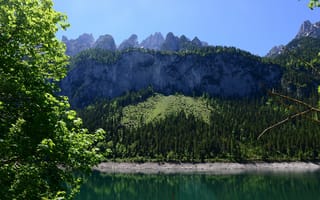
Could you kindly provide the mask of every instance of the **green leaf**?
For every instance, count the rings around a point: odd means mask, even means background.
[[[1,98],[0,105],[0,143],[6,145],[0,145],[0,160],[13,160],[8,165],[0,165],[1,175],[7,174],[9,176],[1,176],[1,182],[11,184],[1,184],[0,195],[1,199],[69,199],[78,188],[79,184],[73,176],[72,169],[83,169],[90,170],[90,166],[97,164],[97,159],[101,156],[93,152],[96,140],[82,126],[81,119],[76,119],[76,112],[68,110],[70,106],[66,98],[57,96],[58,85],[51,80],[59,81],[66,76],[69,57],[65,55],[65,45],[56,38],[56,32],[69,26],[66,15],[54,10],[52,0],[0,0],[0,32],[1,38],[0,55],[1,65],[6,67],[0,67],[0,94]],[[71,169],[66,171],[59,169],[58,164],[63,164]],[[21,159],[19,161],[12,159],[12,157]],[[68,152],[74,152],[69,157]],[[3,181],[2,177],[8,179]],[[81,143],[86,140],[85,144]]]

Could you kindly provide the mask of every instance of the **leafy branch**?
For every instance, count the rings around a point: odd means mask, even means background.
[[[310,0],[308,5],[311,10],[312,8],[312,10],[317,7],[320,7],[320,3],[319,0]]]

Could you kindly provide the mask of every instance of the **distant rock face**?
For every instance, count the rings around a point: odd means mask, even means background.
[[[275,57],[279,55],[284,51],[285,47],[284,45],[278,45],[280,46],[276,46],[271,49],[267,54],[266,57],[274,58]]]
[[[201,41],[201,43],[203,47],[208,46],[210,45],[206,42],[204,41]]]
[[[155,50],[160,51],[162,50],[167,51],[177,51],[197,48],[205,46],[208,46],[208,43],[201,41],[196,37],[191,41],[190,39],[183,35],[179,38],[172,33],[168,33],[165,39],[160,32],[156,32],[155,34],[151,35],[139,44],[138,37],[135,33],[121,43],[118,48],[112,36],[107,34],[100,36],[96,42],[91,34],[84,34],[75,39],[68,40],[68,38],[64,36],[62,38],[62,42],[64,42],[67,47],[66,54],[70,56],[75,56],[80,52],[87,49],[92,48],[98,48],[113,51],[119,50],[120,51],[131,48],[142,48]]]
[[[73,56],[86,49],[87,49],[91,48],[94,44],[94,37],[91,35],[93,34],[86,34],[86,33],[81,35],[76,39],[67,40],[69,39],[65,36],[62,37],[62,42],[64,42],[65,43],[67,48],[66,50],[66,54],[70,56]]]
[[[108,35],[103,35],[99,37],[93,46],[94,48],[98,48],[107,50],[114,51],[116,50],[116,45],[113,37],[112,36],[107,34]]]
[[[138,36],[134,34],[133,34],[126,40],[125,40],[120,44],[118,49],[121,50],[127,49],[130,48],[135,48],[139,47]]]
[[[302,37],[310,37],[319,38],[320,36],[320,22],[313,24],[308,20],[302,24],[298,33],[296,36],[296,39],[298,39]]]
[[[87,58],[86,64],[76,66],[70,71],[65,79],[61,81],[62,94],[67,95],[73,107],[82,107],[92,103],[95,99],[104,98],[111,98],[119,96],[128,91],[135,90],[139,90],[151,86],[157,91],[163,92],[168,94],[178,92],[186,94],[191,94],[195,92],[228,97],[237,96],[248,96],[253,95],[279,84],[281,75],[281,71],[279,67],[275,65],[267,65],[240,55],[229,53],[220,54],[218,53],[209,54],[205,56],[197,54],[189,54],[184,56],[177,54],[150,53],[139,50],[131,50],[121,54],[113,63],[103,64]]]
[[[305,37],[320,38],[320,22],[315,23],[313,24],[308,20],[301,25],[299,30],[297,34],[294,39],[300,39]],[[286,46],[282,45],[281,45],[273,47],[267,54],[266,57],[271,57],[271,58],[275,57],[279,55],[285,50]]]
[[[164,42],[161,48],[161,50],[170,51],[176,51],[189,50],[199,48],[203,46],[208,46],[208,44],[204,42],[201,42],[196,36],[192,41],[184,35],[180,36],[180,38],[171,33],[172,32],[168,33]]]
[[[189,38],[188,39],[185,35],[181,35],[183,36],[180,36],[179,41],[179,50],[185,50],[191,48],[192,44]]]
[[[156,32],[156,33],[151,35],[147,38],[141,42],[140,47],[143,48],[156,50],[160,50],[164,42],[164,38],[160,32]]]
[[[161,50],[170,51],[179,51],[180,49],[180,41],[179,37],[176,36],[171,32],[170,31],[167,35],[165,40],[161,48]]]
[[[197,38],[199,37],[195,37],[191,42],[192,42],[192,44],[199,47],[203,46],[203,42],[202,42]]]

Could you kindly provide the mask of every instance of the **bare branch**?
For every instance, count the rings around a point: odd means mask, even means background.
[[[293,119],[306,114],[312,111],[313,111],[312,107],[311,109],[306,110],[302,112],[300,112],[290,116],[283,120],[267,128],[259,135],[257,139],[260,139],[266,132],[283,124]]]
[[[304,106],[310,109],[311,109],[316,112],[320,112],[320,109],[316,108],[316,107],[306,103],[300,100],[278,93],[271,91],[273,92],[270,92],[271,95],[278,96],[280,97],[296,103]]]
[[[258,137],[257,139],[260,139],[266,132],[283,124],[297,117],[305,115],[313,111],[316,112],[320,112],[320,109],[316,107],[302,101],[285,95],[275,92],[271,91],[270,94],[276,96],[283,98],[290,101],[306,107],[308,108],[307,110],[300,112],[297,113],[292,115],[281,121],[273,125],[272,125],[265,129],[263,131]],[[319,120],[316,121],[320,122]]]

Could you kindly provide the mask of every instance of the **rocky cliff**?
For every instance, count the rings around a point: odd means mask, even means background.
[[[62,37],[62,42],[64,42],[65,43],[67,48],[66,50],[66,54],[70,56],[73,56],[84,50],[91,48],[94,45],[95,41],[93,36],[91,35],[93,34],[86,34],[86,33],[81,35],[76,39],[70,39],[70,40],[65,36]]]
[[[67,77],[61,82],[62,94],[67,95],[70,99],[71,104],[76,107],[82,107],[91,103],[100,98],[112,98],[132,90],[139,90],[151,86],[157,91],[168,94],[178,92],[185,94],[202,93],[208,93],[214,96],[220,96],[231,97],[240,96],[240,97],[256,95],[262,93],[265,89],[275,87],[279,83],[281,76],[281,71],[279,67],[275,65],[267,64],[262,63],[260,58],[234,48],[208,47],[197,52],[189,53],[167,53],[151,51],[140,49],[130,50],[118,53],[96,52],[92,48],[91,53],[96,56],[88,56],[89,52],[82,57],[78,56],[73,63]]]
[[[157,32],[151,35],[144,40],[140,44],[138,40],[138,36],[136,34],[132,34],[129,38],[123,41],[118,47],[115,43],[114,38],[110,35],[106,34],[106,35],[99,36],[96,42],[94,38],[91,34],[86,33],[81,35],[76,39],[69,39],[65,36],[62,37],[62,41],[66,44],[67,49],[66,54],[70,56],[74,56],[84,50],[92,48],[99,48],[107,50],[114,51],[118,50],[120,51],[132,48],[141,48],[154,50],[177,51],[199,48],[204,46],[208,46],[208,43],[201,41],[196,37],[191,41],[183,34],[180,38],[172,33],[171,32],[167,34],[166,39],[164,39],[161,33]]]
[[[297,39],[304,37],[308,37],[319,38],[320,36],[320,22],[315,23],[313,24],[308,20],[302,24],[298,33],[296,36],[296,40]]]
[[[164,42],[164,38],[160,32],[156,32],[156,33],[151,35],[141,42],[140,47],[148,49],[159,50],[160,50]]]
[[[309,37],[310,38],[320,39],[320,22],[317,22],[313,24],[308,20],[302,23],[298,32],[294,39],[288,44],[286,45],[281,45],[273,47],[266,55],[266,57],[274,58],[280,55],[287,49],[288,49],[288,45],[293,41],[295,40],[299,40],[303,38]]]
[[[139,47],[138,36],[136,34],[132,34],[129,38],[123,41],[119,46],[118,50],[124,50],[130,48],[137,48]]]
[[[278,56],[283,53],[283,52],[285,48],[285,46],[283,45],[278,45],[280,46],[275,46],[267,53],[266,57],[273,58]]]
[[[114,39],[111,35],[105,34],[107,35],[104,35],[100,36],[94,44],[93,46],[94,48],[98,48],[106,50],[115,51],[116,49],[116,45]]]

